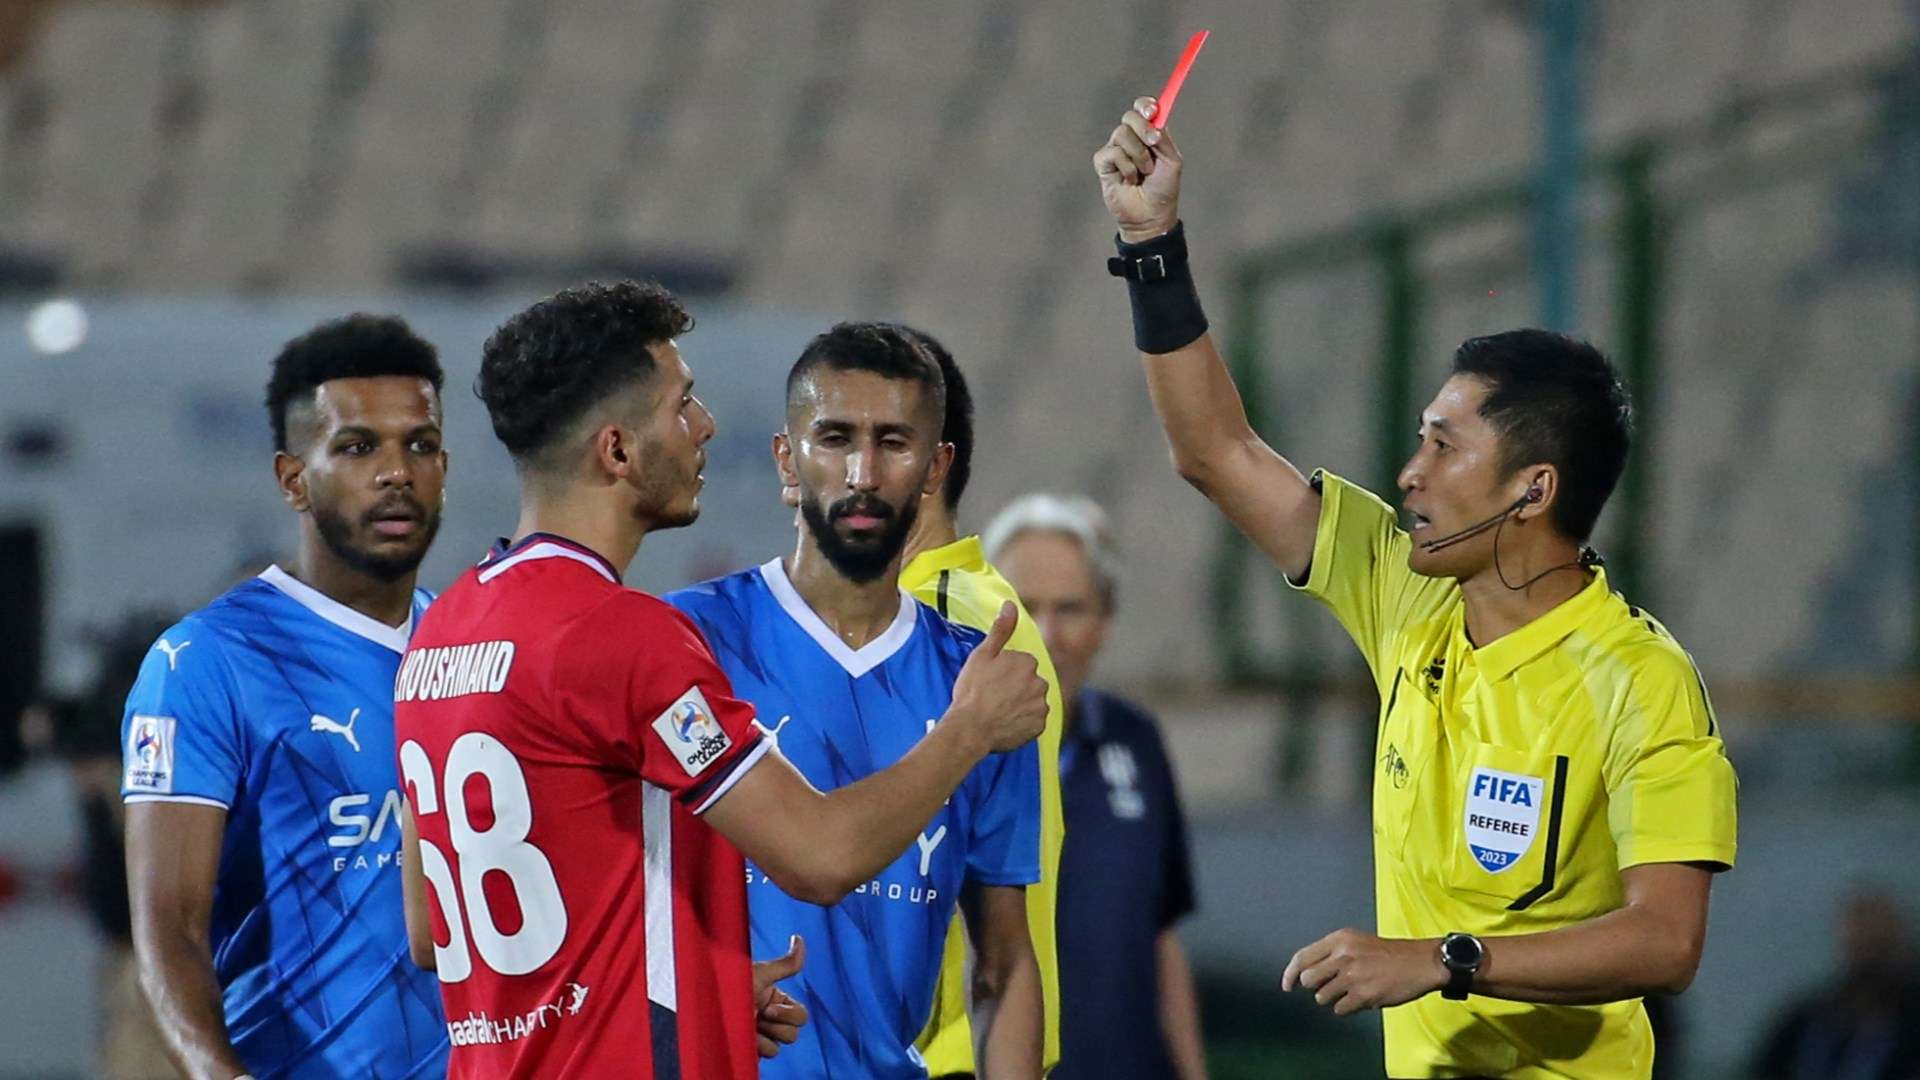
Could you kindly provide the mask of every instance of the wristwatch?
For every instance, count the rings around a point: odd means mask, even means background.
[[[1484,946],[1480,939],[1470,933],[1452,932],[1443,937],[1439,947],[1441,961],[1449,973],[1449,983],[1440,991],[1444,999],[1460,1001],[1467,1000],[1474,977],[1484,961]]]

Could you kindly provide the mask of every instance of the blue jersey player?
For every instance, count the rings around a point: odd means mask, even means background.
[[[411,626],[427,599],[413,581],[438,525],[447,457],[441,445],[440,369],[434,350],[397,319],[353,315],[290,342],[275,361],[268,391],[279,491],[302,521],[297,560],[244,582],[168,630],[151,648],[128,700],[123,730],[130,900],[140,978],[174,1062],[193,1080],[443,1077],[447,1038],[436,977],[411,963],[403,918],[400,813],[393,733],[393,684]]]
[[[886,768],[908,753],[947,709],[957,675],[981,635],[949,623],[898,587],[901,555],[922,495],[938,492],[953,452],[941,439],[944,389],[938,364],[911,338],[885,324],[841,324],[812,341],[788,377],[786,431],[775,436],[774,453],[784,484],[798,489],[803,524],[792,556],[668,596],[702,629],[738,696],[750,702],[783,756],[823,791],[843,787]],[[779,957],[796,933],[808,943],[808,966],[783,985],[812,1015],[796,1043],[762,1065],[762,1077],[789,1080],[855,1076],[880,1080],[928,1076],[913,1044],[931,1014],[936,978],[956,901],[962,903],[977,958],[973,1022],[981,1077],[1040,1075],[1043,996],[1027,928],[1024,886],[1038,880],[1040,800],[1035,746],[984,759],[922,830],[914,846],[833,908],[795,900],[751,863],[746,873],[754,956]]]

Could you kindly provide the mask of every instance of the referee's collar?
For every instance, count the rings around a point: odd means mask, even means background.
[[[1581,591],[1530,623],[1474,651],[1474,663],[1483,678],[1492,681],[1504,679],[1525,663],[1557,645],[1585,623],[1601,613],[1610,593],[1604,568],[1595,567],[1593,580]]]
[[[986,568],[986,560],[979,535],[971,535],[942,546],[924,551],[915,556],[902,571],[901,580],[919,582],[933,577],[943,570],[962,571],[975,571]]]

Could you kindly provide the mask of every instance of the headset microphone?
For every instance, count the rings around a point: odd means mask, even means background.
[[[1428,552],[1440,550],[1471,538],[1493,528],[1502,527],[1509,517],[1524,506],[1540,502],[1544,497],[1544,490],[1536,484],[1529,487],[1524,495],[1497,514],[1463,530],[1436,540],[1423,542],[1420,546]],[[1493,566],[1502,585],[1513,591],[1523,590],[1550,574],[1566,569],[1588,569],[1604,566],[1604,560],[1591,546],[1583,546],[1576,561],[1548,568],[1518,584],[1507,581],[1499,559],[1499,543],[1500,531],[1496,530],[1494,541]]]
[[[1538,501],[1543,495],[1539,487],[1530,487],[1527,493],[1498,513],[1474,525],[1439,539],[1422,542],[1420,546],[1430,552],[1443,549],[1472,538],[1502,523],[1515,512],[1525,506]]]

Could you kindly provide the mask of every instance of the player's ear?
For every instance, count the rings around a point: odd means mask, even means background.
[[[947,474],[951,467],[955,453],[954,444],[947,442],[940,442],[937,446],[922,489],[923,496],[933,496],[941,492]]]
[[[609,475],[622,478],[627,476],[637,462],[637,442],[618,425],[609,423],[601,426],[592,436],[591,447],[594,458],[599,468]]]
[[[793,451],[790,438],[786,432],[780,431],[772,435],[771,450],[772,456],[783,490],[783,502],[786,501],[785,491],[791,488],[795,493],[794,500],[790,505],[798,505],[797,492],[799,481],[793,461]]]
[[[304,460],[286,451],[277,451],[274,458],[274,468],[277,484],[284,502],[296,512],[305,512],[311,505],[304,473],[305,464]]]

